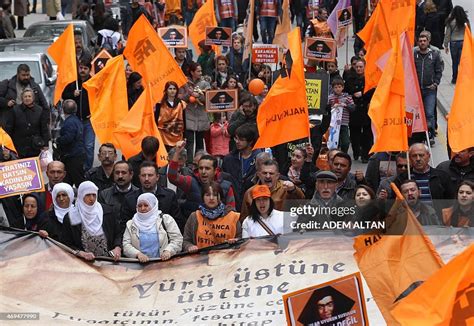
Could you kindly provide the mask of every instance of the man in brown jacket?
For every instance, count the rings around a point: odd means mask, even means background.
[[[273,199],[275,206],[274,208],[278,210],[283,210],[284,206],[286,200],[292,200],[305,199],[305,196],[301,189],[296,186],[290,181],[283,181],[279,180],[280,174],[278,164],[275,160],[268,160],[262,164],[256,174],[258,178],[258,184],[263,184],[269,186],[271,193],[271,198]],[[255,186],[248,189],[244,194],[241,209],[240,220],[241,222],[249,215],[250,207],[252,203],[252,190]]]

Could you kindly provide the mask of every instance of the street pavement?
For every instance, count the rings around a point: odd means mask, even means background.
[[[452,71],[450,55],[442,51],[443,59],[445,63],[445,67],[442,79],[438,89],[438,134],[436,138],[436,143],[432,148],[432,155],[433,165],[435,166],[448,159],[446,139],[447,127],[445,116],[449,113],[454,93],[454,85],[450,83]],[[35,22],[48,20],[48,17],[44,14],[31,14],[25,17],[25,25],[26,27]],[[345,46],[338,50],[338,61],[341,74],[346,61],[346,50]],[[458,4],[465,8],[474,7],[474,1],[470,0],[453,1],[455,5]],[[364,164],[359,161],[353,162],[353,170],[361,170],[365,172],[367,164]],[[353,48],[354,39],[350,36],[348,44],[348,56],[349,58],[354,55]],[[17,37],[21,37],[24,33],[24,31],[16,31]],[[39,2],[38,5],[38,12],[41,12],[41,7]],[[470,18],[473,19],[472,17],[474,9],[470,11]],[[96,157],[94,164],[99,164],[99,163]],[[71,15],[66,15],[66,19],[70,19]],[[96,142],[96,149],[98,149],[99,144]],[[348,154],[352,155],[351,150]]]

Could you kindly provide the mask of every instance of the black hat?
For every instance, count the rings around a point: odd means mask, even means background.
[[[337,177],[333,172],[329,171],[321,171],[316,174],[316,180],[330,180],[336,182],[337,182]]]

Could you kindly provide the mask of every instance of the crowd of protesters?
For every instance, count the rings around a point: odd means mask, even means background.
[[[436,91],[442,75],[443,65],[439,48],[432,45],[436,31],[428,32],[432,2],[424,1],[425,8],[417,23],[417,44],[414,54],[429,130],[429,138],[413,135],[409,152],[388,152],[369,154],[373,139],[368,109],[374,89],[364,93],[365,50],[361,47],[345,68],[339,70],[338,63],[307,62],[307,71],[326,71],[330,76],[331,85],[328,103],[320,124],[312,124],[311,137],[265,149],[252,149],[258,138],[257,111],[279,73],[264,64],[249,64],[243,56],[243,35],[237,29],[245,17],[246,6],[239,2],[215,0],[220,25],[233,28],[232,47],[218,56],[211,47],[201,43],[194,57],[190,49],[177,48],[173,50],[176,61],[189,81],[181,87],[169,80],[163,90],[163,100],[155,106],[155,120],[169,154],[169,165],[160,168],[155,164],[160,141],[151,135],[141,140],[141,152],[127,161],[119,158],[114,144],[104,142],[94,154],[95,139],[87,92],[81,85],[91,77],[92,56],[83,46],[77,33],[78,82],[67,86],[62,97],[63,120],[59,133],[51,135],[50,109],[39,87],[30,76],[30,66],[23,64],[19,65],[15,76],[0,83],[0,124],[12,138],[18,153],[3,146],[2,162],[37,156],[48,149],[52,140],[55,160],[48,164],[46,170],[48,181],[43,192],[0,199],[1,225],[34,231],[62,242],[76,250],[77,255],[87,260],[100,256],[111,256],[117,260],[123,255],[146,263],[150,258],[168,259],[179,252],[192,252],[243,237],[254,237],[289,232],[286,211],[293,205],[304,203],[326,207],[343,207],[353,202],[357,211],[348,217],[325,213],[315,216],[298,216],[298,222],[326,220],[353,221],[384,217],[380,211],[371,212],[396,196],[389,183],[396,184],[420,223],[424,225],[474,226],[474,147],[453,154],[452,159],[431,167],[429,144],[433,145],[436,129]],[[90,20],[100,36],[97,48],[106,48],[106,29],[118,34],[110,48],[118,54],[132,24],[143,13],[155,27],[176,23],[191,23],[200,1],[184,1],[174,9],[166,2],[134,1],[128,7],[129,13],[119,24],[105,8],[103,3],[75,2],[74,18]],[[325,20],[338,1],[322,1],[325,6],[313,6],[306,1],[292,1],[291,12],[298,25],[306,29],[309,36],[331,36]],[[271,44],[277,19],[281,14],[281,1],[256,0],[256,13],[261,29],[260,38]],[[238,89],[238,111],[209,114],[205,109],[205,92],[211,89]],[[444,9],[447,27],[443,45],[459,58],[461,24],[467,20],[463,9]],[[339,107],[343,109],[338,148],[328,148],[325,135],[330,128],[331,111]],[[143,91],[142,77],[126,65],[128,101],[129,110]],[[366,20],[366,8],[354,6],[355,31],[361,30]],[[261,94],[251,94],[248,89],[249,79],[260,78],[266,86]],[[367,165],[366,172],[352,168],[353,162],[358,160]],[[96,155],[101,165],[92,166]],[[258,31],[254,31],[254,42],[258,39]]]

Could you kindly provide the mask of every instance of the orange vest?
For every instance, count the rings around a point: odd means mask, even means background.
[[[449,226],[451,226],[451,222],[453,215],[453,207],[449,207],[449,208],[442,209],[442,213],[443,221],[444,225]],[[466,216],[459,216],[458,223],[454,226],[457,227],[470,227],[470,218]]]
[[[196,217],[198,226],[196,234],[196,245],[199,249],[223,243],[224,242],[229,239],[235,238],[237,231],[237,223],[239,220],[240,214],[233,211],[222,217],[212,220],[203,217],[200,210],[196,210]]]
[[[278,15],[277,10],[277,6],[275,1],[271,0],[260,0],[262,1],[259,15],[263,17],[265,16],[270,17],[277,17]]]
[[[311,22],[313,25],[315,33],[315,37],[320,37],[333,38],[330,27],[329,26],[327,22],[328,21],[320,21],[317,19],[312,19]]]
[[[157,126],[160,131],[164,144],[168,146],[175,146],[177,142],[183,139],[184,125],[183,112],[185,108],[183,101],[179,100],[180,101],[175,108],[170,108],[165,100],[160,108],[160,114],[158,120]],[[177,98],[174,100],[178,100]]]
[[[237,15],[235,15],[234,1],[232,0],[219,0],[218,5],[219,15],[221,19],[232,18]]]

